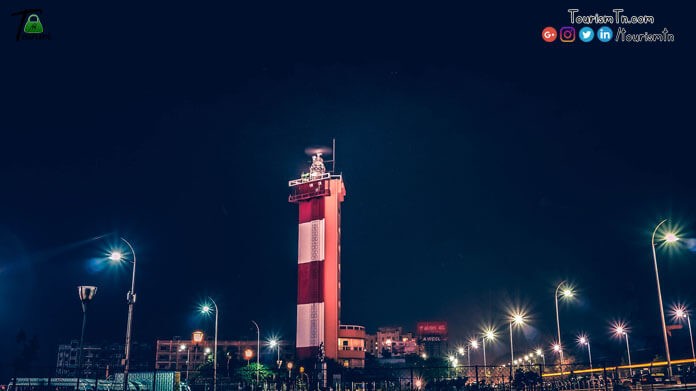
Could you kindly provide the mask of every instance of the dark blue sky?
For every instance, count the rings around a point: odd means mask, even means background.
[[[135,340],[188,334],[194,327],[210,327],[193,315],[198,299],[209,294],[219,298],[222,339],[252,336],[249,319],[256,319],[265,331],[294,337],[296,281],[296,209],[287,202],[287,182],[305,169],[304,147],[338,140],[338,167],[344,174],[348,193],[343,211],[343,321],[374,327],[397,324],[413,329],[417,320],[448,319],[453,339],[468,335],[484,321],[501,321],[506,302],[527,302],[534,317],[528,344],[549,343],[553,330],[553,285],[565,277],[577,283],[580,301],[563,309],[562,322],[568,342],[576,330],[587,330],[596,342],[596,354],[614,360],[623,347],[608,340],[607,321],[620,317],[630,320],[637,357],[646,358],[659,351],[659,325],[648,234],[660,217],[672,218],[689,232],[696,217],[693,144],[693,35],[683,3],[624,3],[627,13],[652,15],[678,37],[672,44],[546,44],[539,38],[542,27],[567,25],[567,6],[555,2],[508,5],[321,5],[140,4],[129,7],[121,3],[66,5],[12,1],[2,5],[1,37],[3,83],[0,128],[0,336],[0,350],[13,351],[13,336],[20,328],[40,337],[43,364],[53,364],[55,344],[78,336],[81,313],[74,286],[88,282],[99,286],[87,339],[121,341],[126,317],[127,273],[96,267],[90,260],[105,251],[106,240],[71,246],[96,235],[117,231],[135,244],[139,256]],[[692,279],[696,255],[686,251],[661,255],[664,299],[696,302]],[[41,8],[50,41],[14,42],[18,19],[9,13],[34,5]],[[587,13],[610,13],[611,6],[576,4]],[[688,351],[683,333],[675,336],[675,353]]]

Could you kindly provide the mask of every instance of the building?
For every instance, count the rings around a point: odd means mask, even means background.
[[[289,181],[291,191],[289,202],[298,204],[299,210],[298,239],[298,280],[296,349],[298,360],[308,360],[316,357],[323,343],[326,358],[337,360],[340,317],[340,208],[346,193],[342,176],[326,170],[321,153],[317,153],[312,158],[309,174],[302,174],[301,178]]]
[[[400,357],[413,354],[421,354],[421,349],[417,340],[411,332],[405,333],[402,327],[380,327],[375,335],[366,335],[366,352],[378,358]]]
[[[364,326],[350,325],[340,325],[339,329],[338,348],[338,359],[341,364],[346,367],[357,368],[363,368],[365,365],[365,339],[366,335]]]
[[[448,353],[448,329],[447,322],[443,321],[431,321],[427,322],[419,322],[417,325],[417,336],[419,344],[422,345],[424,351],[428,356],[437,357],[445,357]]]
[[[86,378],[103,377],[108,373],[112,373],[122,370],[122,360],[124,357],[124,345],[120,344],[103,344],[99,345],[91,344],[83,346],[82,361],[82,372],[78,373],[78,364],[79,340],[73,340],[68,344],[62,344],[58,345],[58,349],[56,367],[56,375],[64,377],[75,377],[79,375]],[[139,358],[131,362],[131,367],[138,368],[143,368],[148,366],[148,362],[142,360],[144,349],[149,354],[151,350],[150,347],[138,344],[133,344],[133,356]]]
[[[155,365],[157,370],[167,370],[180,371],[195,370],[207,361],[212,359],[213,355],[214,343],[213,339],[203,339],[183,340],[180,338],[176,337],[169,340],[157,340],[156,345],[156,352]],[[243,355],[247,349],[251,350],[255,360],[257,347],[257,340],[218,340],[218,364],[229,358],[240,361],[248,359]],[[267,342],[262,341],[262,349],[268,350]],[[287,346],[286,342],[280,340],[280,346]]]

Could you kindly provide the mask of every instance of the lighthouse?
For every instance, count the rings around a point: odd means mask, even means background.
[[[327,171],[320,151],[312,155],[312,162],[308,173],[303,173],[299,179],[289,181],[290,193],[289,202],[297,204],[299,209],[298,230],[298,278],[296,348],[298,360],[315,359],[323,342],[326,358],[338,359],[338,348],[340,317],[340,270],[341,248],[340,243],[341,205],[346,194],[342,175]]]

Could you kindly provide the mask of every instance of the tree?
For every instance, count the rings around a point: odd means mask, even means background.
[[[251,383],[256,381],[257,377],[257,367],[258,369],[258,377],[260,382],[271,379],[273,374],[269,369],[262,364],[251,363],[249,365],[240,367],[235,371],[235,375],[241,380],[247,383]]]
[[[517,389],[529,388],[540,384],[542,379],[538,373],[533,371],[525,371],[521,368],[516,370],[513,382],[513,386]]]

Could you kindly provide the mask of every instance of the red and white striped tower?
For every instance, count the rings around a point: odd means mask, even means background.
[[[290,191],[289,202],[299,204],[297,328],[296,337],[296,346],[298,359],[303,360],[315,358],[323,341],[326,358],[338,359],[338,336],[340,312],[340,207],[346,194],[342,176],[327,172],[320,152],[313,156],[309,174],[303,174],[301,178],[289,182]]]

